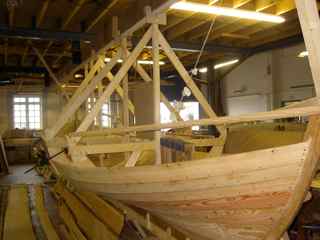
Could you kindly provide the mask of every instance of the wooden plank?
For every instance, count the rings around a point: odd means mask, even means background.
[[[26,240],[36,240],[35,233],[34,235],[29,207],[28,191],[26,186],[20,187],[12,187],[9,192],[7,210],[6,210],[4,227],[4,231],[3,240],[23,239]]]
[[[108,144],[99,144],[81,145],[77,145],[73,147],[72,146],[72,150],[76,152],[80,152],[80,151],[86,154],[94,154],[111,153],[132,152],[139,150],[153,150],[155,145],[154,142],[143,142],[139,143],[128,143]]]
[[[41,186],[38,185],[34,187],[35,189],[35,207],[37,215],[39,218],[41,225],[41,226],[45,233],[48,240],[58,240],[60,239],[50,219],[46,208],[44,204],[44,201],[43,190]]]
[[[70,212],[74,216],[74,220],[79,227],[79,228],[84,234],[88,239],[103,240],[118,240],[117,236],[94,215],[75,195],[70,192],[65,188],[56,188],[57,192],[65,202]]]
[[[7,156],[6,151],[3,140],[1,134],[0,136],[0,145],[1,153],[3,161],[3,162],[2,166],[4,167],[3,172],[7,172],[8,174],[9,170],[9,166]]]
[[[86,131],[97,115],[99,111],[105,102],[119,85],[124,76],[125,76],[140,54],[145,46],[149,41],[151,37],[151,28],[149,28],[142,38],[138,45],[136,47],[125,62],[124,63],[118,72],[115,76],[113,80],[107,87],[100,98],[99,98],[89,114],[87,115],[80,125],[77,130],[77,132],[82,131]]]
[[[83,234],[79,228],[71,212],[68,208],[66,204],[64,202],[60,202],[59,207],[58,205],[59,213],[59,214],[67,228],[68,228],[69,237],[72,239],[77,240],[87,240],[87,239]]]
[[[262,121],[287,118],[309,116],[316,115],[320,114],[320,107],[316,105],[317,106],[308,106],[299,108],[281,109],[267,112],[263,112],[251,114],[245,114],[238,116],[234,116],[220,117],[212,119],[205,119],[192,121],[188,121],[172,123],[161,124],[157,125],[153,124],[146,125],[134,126],[127,128],[122,128],[108,129],[100,131],[96,131],[80,132],[69,134],[72,136],[99,136],[111,134],[117,134],[129,132],[154,131],[160,129],[173,128],[184,128],[194,126],[222,125],[228,125],[232,124],[249,122]]]
[[[97,194],[86,192],[82,192],[80,193],[76,193],[76,194],[80,199],[99,219],[102,222],[112,230],[116,235],[120,235],[124,225],[124,221],[125,219],[123,214],[122,214],[112,206],[105,201],[101,198],[96,195]]]
[[[125,165],[125,167],[134,167],[138,161],[143,151],[144,150],[139,150],[141,149],[137,150],[133,152]]]
[[[319,68],[320,64],[320,47],[319,43],[320,35],[320,22],[318,10],[317,6],[317,2],[314,0],[295,0],[296,5],[302,30],[306,47],[308,51],[309,55],[308,57],[314,82],[316,93],[318,97],[320,94],[320,72]]]

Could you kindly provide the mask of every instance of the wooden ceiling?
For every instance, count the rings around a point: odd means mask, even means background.
[[[83,37],[88,37],[92,38],[91,44],[86,41],[81,42],[81,49],[99,48],[111,38],[111,22],[112,16],[119,16],[119,25],[122,30],[133,24],[144,15],[144,6],[148,5],[155,7],[164,1],[158,0],[33,0],[2,0],[0,8],[0,24],[4,29],[0,35],[0,67],[11,66],[36,67],[42,65],[30,46],[36,46],[51,66],[58,70],[71,63],[74,52],[79,50],[72,45],[70,40],[63,40],[62,37],[70,33],[79,33]],[[205,14],[168,10],[168,25],[160,27],[171,44],[177,47],[177,53],[186,66],[193,64],[199,53],[198,51],[213,21],[213,28],[209,37],[206,50],[200,60],[204,63],[213,60],[220,61],[224,59],[245,54],[255,49],[261,49],[271,43],[295,37],[301,38],[301,31],[295,6],[294,0],[220,0],[214,1],[217,5],[281,15],[287,20],[283,23],[275,24],[220,16],[216,17]],[[33,31],[43,35],[36,39],[25,38],[27,34],[19,36],[7,36],[6,32],[15,31],[19,33],[24,30]],[[57,35],[57,39],[51,35],[51,39],[46,39],[47,35],[42,31],[48,31]],[[208,4],[208,0],[190,0],[190,1]],[[189,48],[196,51],[184,51]],[[166,65],[163,70],[170,69]]]

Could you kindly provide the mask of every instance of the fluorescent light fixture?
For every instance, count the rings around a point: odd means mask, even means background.
[[[75,79],[80,79],[84,77],[84,75],[80,73],[76,73],[74,76]]]
[[[138,62],[137,60],[138,64],[145,65],[152,65],[153,63],[153,61],[151,60],[138,60]],[[111,58],[106,58],[105,57],[104,62],[110,62],[111,60]],[[165,65],[165,62],[163,61],[159,61],[160,66],[161,65]],[[116,62],[121,63],[124,61],[121,59],[120,59]]]
[[[203,67],[205,68],[200,68],[199,71],[201,73],[206,73],[208,71],[207,67]]]
[[[298,57],[301,58],[307,57],[309,55],[308,52],[309,51],[301,51],[303,52],[299,53]]]
[[[233,60],[225,62],[218,64],[217,63],[214,67],[214,69],[218,69],[234,64],[240,61],[238,60],[240,59],[237,59]],[[207,73],[208,69],[207,67],[202,67],[204,68],[200,68],[199,71],[201,73]]]
[[[110,62],[111,60],[111,58],[107,58],[107,56],[104,60],[104,62]],[[118,63],[122,63],[124,61],[122,59],[118,59],[117,61]]]
[[[138,63],[142,65],[153,65],[154,62],[151,60],[138,60]],[[161,61],[159,61],[159,65],[165,65],[165,62]]]
[[[239,59],[234,59],[236,60],[233,60],[225,62],[218,64],[217,63],[214,67],[214,69],[218,69],[231,65],[236,63],[239,62]]]
[[[275,15],[252,11],[244,10],[240,9],[228,8],[216,6],[212,6],[205,4],[189,2],[182,1],[174,4],[170,7],[171,9],[189,11],[201,13],[205,13],[209,14],[227,16],[231,17],[235,17],[244,19],[248,19],[261,21],[277,23],[282,23],[286,21],[283,17]]]

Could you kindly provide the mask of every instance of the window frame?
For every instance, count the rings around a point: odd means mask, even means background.
[[[23,93],[25,94],[14,94],[12,97],[12,109],[11,107],[12,113],[12,122],[11,120],[12,128],[15,129],[16,129],[15,115],[15,109],[14,111],[15,105],[25,105],[26,107],[25,111],[26,113],[26,127],[24,128],[17,128],[20,129],[26,129],[30,130],[39,131],[43,130],[43,96],[40,94],[27,94]],[[29,115],[30,114],[29,109],[30,105],[35,104],[33,103],[28,101],[29,98],[39,98],[39,105],[40,109],[39,110],[40,114],[39,119],[40,117],[40,128],[30,128],[30,124]],[[25,98],[26,100],[27,101],[23,103],[15,102],[16,97],[17,98]]]

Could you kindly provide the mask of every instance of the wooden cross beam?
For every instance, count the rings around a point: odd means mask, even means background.
[[[83,102],[87,100],[91,93],[95,90],[98,83],[102,81],[102,80],[112,69],[117,63],[120,58],[120,52],[116,52],[118,53],[112,58],[110,62],[105,65],[97,75],[92,78],[90,82],[88,77],[88,82],[84,81],[77,91],[70,100],[64,108],[62,113],[56,122],[50,129],[46,129],[45,134],[45,139],[49,140],[56,136],[56,135],[79,108]]]
[[[151,39],[151,35],[152,33],[151,28],[149,28],[142,38],[138,45],[136,47],[124,63],[118,72],[115,76],[113,80],[106,88],[100,98],[99,98],[89,114],[87,115],[80,125],[77,130],[77,132],[84,131],[86,131],[94,120],[94,119],[97,115],[105,102],[119,85],[122,80],[127,73],[128,71],[137,59],[144,47],[149,41]]]
[[[113,134],[119,134],[131,132],[136,132],[155,131],[161,129],[173,128],[171,129],[185,128],[195,126],[223,125],[235,124],[248,122],[263,121],[296,117],[300,117],[318,115],[320,114],[320,108],[319,104],[311,106],[300,107],[294,108],[282,109],[266,112],[262,112],[251,114],[246,114],[238,116],[231,116],[211,118],[203,119],[199,120],[187,121],[171,123],[159,124],[150,124],[146,125],[134,126],[126,128],[119,128],[109,129],[98,131],[78,132],[70,134],[72,137],[76,137],[101,136]]]

